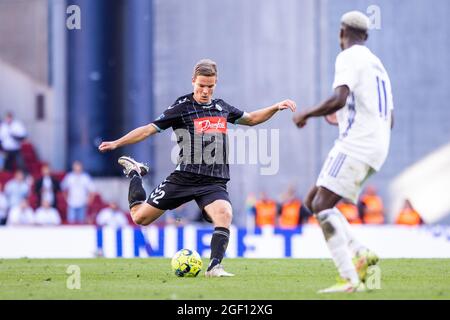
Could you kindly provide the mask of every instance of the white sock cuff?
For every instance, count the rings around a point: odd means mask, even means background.
[[[317,214],[317,219],[320,221],[318,222],[326,220],[329,216],[335,214],[335,212],[334,208],[330,208],[332,209],[327,209],[323,210],[318,213]]]
[[[344,215],[342,213],[337,207],[333,207],[332,209],[334,213],[340,215]]]

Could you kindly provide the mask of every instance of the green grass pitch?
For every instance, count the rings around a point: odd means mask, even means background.
[[[136,259],[0,259],[0,300],[9,299],[173,299],[251,300],[256,299],[292,300],[309,299],[450,299],[450,259],[385,259],[379,263],[381,274],[381,289],[369,292],[348,294],[316,294],[318,290],[334,284],[337,273],[331,260],[305,259],[225,259],[224,264],[227,270],[236,274],[235,278],[221,278],[205,279],[203,270],[197,278],[178,278],[171,272],[169,259],[155,258]],[[66,273],[69,265],[77,265],[80,269],[80,289],[67,289],[67,281],[71,275]]]

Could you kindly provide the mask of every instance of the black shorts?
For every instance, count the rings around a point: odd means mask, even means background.
[[[147,203],[154,207],[163,210],[169,210],[174,209],[187,202],[195,200],[201,211],[206,221],[213,222],[203,208],[216,200],[224,200],[230,202],[226,184],[229,180],[181,171],[176,171],[171,174],[148,195]]]

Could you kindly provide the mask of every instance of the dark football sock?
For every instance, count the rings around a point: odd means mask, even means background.
[[[142,203],[146,200],[146,193],[142,185],[142,179],[136,172],[136,175],[133,175],[130,182],[128,198],[130,210],[133,206]],[[132,171],[132,173],[134,172],[136,171]]]
[[[210,263],[207,270],[208,271],[221,262],[225,254],[228,245],[230,232],[229,229],[222,227],[216,227],[213,233],[211,241],[211,250]]]
[[[136,172],[138,171],[133,170],[129,173],[128,177],[131,178],[133,178],[135,176],[139,176],[140,178],[140,175]]]

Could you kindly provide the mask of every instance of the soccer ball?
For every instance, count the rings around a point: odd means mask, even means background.
[[[173,257],[171,263],[172,269],[177,277],[195,277],[199,274],[202,269],[203,264],[200,255],[194,250],[186,249],[182,249],[176,253]]]

